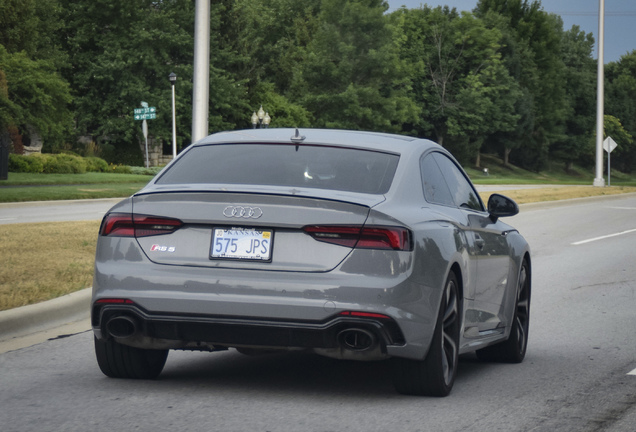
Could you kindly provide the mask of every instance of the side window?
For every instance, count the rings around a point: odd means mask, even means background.
[[[453,198],[446,182],[438,165],[435,161],[432,154],[429,154],[421,160],[420,165],[424,192],[426,201],[432,203],[450,206],[455,206]]]
[[[479,211],[484,211],[483,205],[474,188],[454,162],[446,156],[440,153],[434,153],[433,157],[439,166],[447,183],[453,197],[456,206]]]

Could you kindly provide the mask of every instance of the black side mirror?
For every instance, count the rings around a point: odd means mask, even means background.
[[[500,217],[504,217],[513,216],[519,213],[519,208],[515,201],[505,196],[498,194],[492,194],[488,200],[488,211],[492,220],[495,221]]]

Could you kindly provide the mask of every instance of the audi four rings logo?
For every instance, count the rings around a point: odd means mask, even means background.
[[[223,211],[223,216],[230,218],[251,218],[256,219],[262,217],[263,211],[258,207],[236,206],[227,206]]]

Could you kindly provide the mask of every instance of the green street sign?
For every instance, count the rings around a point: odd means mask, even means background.
[[[134,120],[139,120],[156,119],[156,114],[154,113],[147,113],[139,114],[135,113],[134,118]]]
[[[156,108],[154,107],[146,107],[142,108],[138,108],[134,109],[134,113],[135,115],[139,114],[143,114],[156,113]]]

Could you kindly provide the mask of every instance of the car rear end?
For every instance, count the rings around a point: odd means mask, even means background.
[[[375,210],[389,195],[401,154],[376,146],[353,145],[256,136],[248,139],[231,135],[191,146],[143,190],[114,207],[102,221],[96,255],[92,313],[92,323],[96,338],[142,349],[182,349],[213,350],[234,347],[241,349],[309,349],[332,357],[371,360],[387,357],[391,347],[405,347],[406,339],[401,322],[409,313],[400,306],[408,304],[419,287],[410,279],[413,250],[412,231],[393,215]]]

